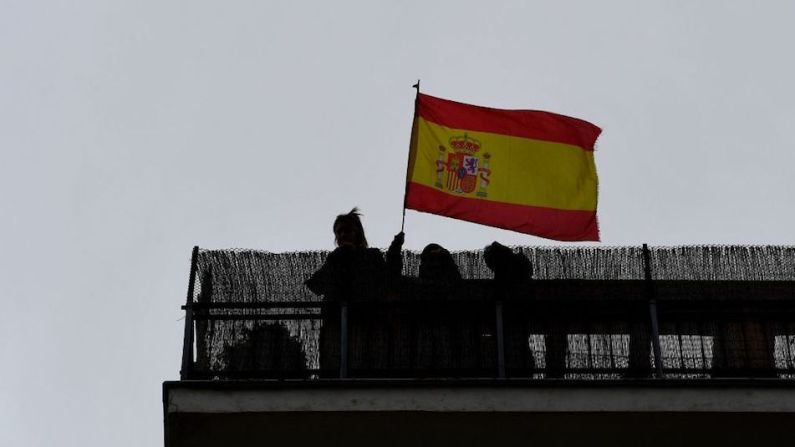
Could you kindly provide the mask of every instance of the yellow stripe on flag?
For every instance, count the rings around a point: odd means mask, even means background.
[[[415,138],[410,161],[410,181],[453,195],[448,189],[448,158],[452,152],[460,152],[451,147],[451,141],[474,140],[480,148],[470,154],[477,159],[479,173],[476,188],[470,192],[454,194],[456,196],[514,204],[569,210],[596,211],[598,180],[592,151],[587,151],[572,145],[485,132],[448,128],[417,117]],[[486,165],[489,173],[481,171]],[[446,149],[441,151],[440,146]]]

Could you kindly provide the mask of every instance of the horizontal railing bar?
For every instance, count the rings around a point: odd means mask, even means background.
[[[207,303],[196,303],[182,306],[183,311],[189,308],[194,310],[215,309],[261,309],[284,308],[319,308],[338,305],[339,303],[331,301],[311,301],[309,302],[229,302]],[[406,307],[443,307],[454,306],[458,307],[475,306],[483,306],[491,304],[493,300],[488,298],[481,300],[463,300],[459,301],[453,300],[429,301],[367,301],[353,302],[349,303],[349,307],[366,308],[376,307],[381,308]]]
[[[312,380],[312,376],[318,376],[328,374],[328,371],[316,369],[314,370],[293,370],[285,371],[281,370],[249,371],[238,372],[238,371],[227,372],[223,371],[201,371],[190,374],[189,379],[196,380],[219,379],[264,379],[287,380],[291,379],[306,380]]]
[[[492,369],[471,369],[449,370],[422,369],[410,370],[401,369],[357,370],[349,370],[350,378],[385,378],[385,377],[422,379],[432,377],[460,378],[469,377],[481,377],[486,378],[494,376]],[[336,378],[334,374],[337,370],[321,369],[297,369],[295,370],[252,370],[230,371],[193,371],[189,377],[194,379],[201,378],[292,378],[316,375],[327,375],[331,378]],[[780,374],[792,374],[793,370],[778,369],[774,370],[683,370],[676,368],[663,368],[665,373],[672,374],[713,376],[704,378],[704,380],[722,379],[728,377],[737,378],[771,377]],[[652,371],[629,371],[625,369],[614,369],[602,368],[586,369],[567,369],[564,375],[613,374],[619,376],[615,380],[626,380],[626,373],[631,373],[633,378],[647,376],[652,377]],[[526,372],[525,374],[508,371],[507,378],[520,378],[547,373],[543,369]],[[732,376],[722,375],[730,371]],[[674,379],[677,377],[668,377]]]
[[[717,310],[706,309],[702,310],[698,309],[678,309],[674,310],[668,309],[662,309],[660,313],[661,318],[665,316],[688,315],[700,315],[707,318],[718,315],[723,318],[728,316],[745,317],[745,319],[761,316],[780,315],[785,315],[791,318],[792,314],[795,314],[795,309],[761,309],[744,312],[740,310],[732,309],[715,309]]]
[[[317,308],[327,306],[331,303],[320,301],[304,301],[300,302],[227,302],[205,303],[194,303],[190,305],[183,305],[181,309],[191,308],[195,310],[210,309],[259,309],[282,308]]]
[[[184,310],[190,308],[194,310],[215,309],[272,309],[283,308],[287,309],[320,308],[338,304],[333,302],[313,301],[305,302],[230,302],[208,303],[196,303],[180,306]],[[374,307],[384,308],[405,307],[441,307],[454,306],[459,307],[485,305],[491,302],[487,299],[476,301],[472,300],[408,301],[386,301],[352,302],[348,306],[361,308]],[[795,308],[787,306],[770,309],[737,309],[716,307],[708,309],[689,309],[675,308],[660,309],[660,314],[735,314],[743,316],[752,315],[777,314],[786,314],[795,313]],[[606,314],[619,312],[624,314],[627,310],[619,307],[621,300],[600,300],[606,303],[616,303],[616,308],[608,307],[602,310]],[[527,301],[523,303],[512,303],[508,301],[509,306],[526,304],[531,305],[536,301]],[[661,305],[679,304],[683,302],[667,302],[660,300]],[[700,302],[698,301],[689,301],[689,306]],[[572,303],[566,302],[567,307]],[[567,300],[560,300],[561,304]]]
[[[322,319],[323,315],[316,313],[287,313],[285,314],[268,314],[246,315],[219,315],[197,314],[194,316],[194,320],[199,321],[215,321],[222,320],[235,321],[246,320],[257,321],[268,320],[272,321],[279,320],[297,320],[318,319]]]

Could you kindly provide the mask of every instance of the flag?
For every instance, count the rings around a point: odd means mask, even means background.
[[[460,103],[418,93],[410,149],[406,193],[406,208],[562,241],[599,241],[599,235],[596,215],[598,183],[594,160],[594,144],[601,131],[599,127],[582,120],[548,112],[527,110],[503,110]]]

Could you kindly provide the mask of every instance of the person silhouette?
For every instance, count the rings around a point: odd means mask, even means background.
[[[525,296],[520,290],[521,284],[528,284],[532,277],[533,270],[531,262],[526,255],[517,252],[495,241],[484,249],[484,260],[488,268],[493,271],[497,299],[504,302],[507,312],[503,312],[505,353],[505,365],[507,373],[524,376],[528,376],[533,372],[535,363],[532,352],[529,347],[530,328],[526,312],[522,312],[522,303],[516,301],[514,295]],[[547,334],[547,370],[559,375],[558,370],[562,369],[561,351],[565,354],[565,349],[561,350],[558,346],[560,342],[556,335]],[[511,310],[515,304],[519,305],[515,310]]]
[[[340,373],[341,337],[341,315],[342,305],[352,302],[377,299],[382,295],[386,266],[381,251],[375,248],[369,248],[358,208],[353,208],[350,212],[338,215],[335,219],[332,228],[335,239],[336,248],[328,255],[322,267],[304,282],[308,289],[314,293],[323,296],[324,305],[321,310],[322,325],[319,336],[319,343],[321,376],[334,377]],[[357,362],[351,361],[351,367],[366,367],[371,352],[368,333],[372,332],[373,322],[351,310],[348,315],[349,352]]]
[[[423,281],[453,283],[462,279],[460,272],[450,252],[440,245],[435,243],[430,243],[424,247],[420,255],[419,279]],[[387,270],[393,275],[399,276],[402,272],[403,266],[402,249],[405,239],[405,233],[399,232],[394,238],[386,254],[386,262]]]

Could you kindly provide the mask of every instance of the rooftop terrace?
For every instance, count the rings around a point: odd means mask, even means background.
[[[405,251],[403,277],[388,281],[359,278],[348,296],[332,298],[314,295],[303,282],[322,266],[328,252],[271,253],[263,251],[194,249],[190,273],[181,379],[242,379],[364,379],[373,378],[470,380],[475,379],[571,379],[581,381],[630,381],[645,377],[705,381],[727,377],[795,379],[795,247],[769,246],[692,246],[684,247],[515,248],[531,260],[534,272],[532,280],[497,284],[478,250],[452,253],[464,280],[447,284],[417,280],[418,254]]]

